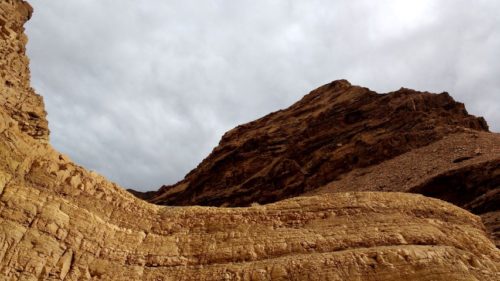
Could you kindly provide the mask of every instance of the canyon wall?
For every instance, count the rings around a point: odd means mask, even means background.
[[[21,131],[40,141],[48,141],[49,133],[47,120],[42,97],[36,94],[30,85],[29,61],[25,53],[26,49],[27,37],[24,33],[24,23],[31,18],[33,10],[30,5],[25,2],[19,1],[9,1],[2,0],[0,19],[0,71],[1,69],[0,83],[2,86],[2,95],[0,95],[0,103],[7,114],[15,120]]]

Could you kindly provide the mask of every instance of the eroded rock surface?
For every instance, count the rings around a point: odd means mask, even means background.
[[[267,203],[299,195],[322,186],[336,179],[341,175],[354,169],[374,165],[416,148],[427,145],[449,134],[462,131],[466,128],[487,132],[488,128],[484,119],[468,115],[463,104],[456,102],[445,92],[439,95],[405,89],[382,95],[361,87],[353,86],[343,79],[318,88],[287,109],[275,112],[257,120],[233,129],[224,135],[218,147],[195,169],[176,185],[163,187],[155,194],[147,196],[148,201],[158,204],[176,205],[246,206],[254,202]]]
[[[351,85],[348,81],[338,80],[314,90],[289,108],[275,112],[255,121],[239,126],[225,134],[213,152],[181,181],[174,185],[161,187],[158,191],[143,193],[132,191],[134,195],[156,204],[172,205],[247,206],[255,202],[264,204],[306,194],[321,194],[327,192],[366,191],[392,191],[418,193],[448,201],[482,216],[492,237],[500,248],[500,135],[489,132],[485,119],[467,114],[464,104],[454,101],[448,93],[434,94],[404,88],[387,94],[378,94],[366,88]]]
[[[0,161],[1,175],[9,177],[2,188],[0,220],[0,274],[11,280],[91,280],[294,280],[400,280],[406,278],[415,280],[497,280],[500,258],[499,252],[486,236],[480,218],[443,201],[406,193],[335,193],[319,196],[295,198],[269,205],[235,209],[202,207],[161,207],[143,202],[101,177],[73,164],[57,152],[25,135],[15,126],[11,128],[9,140],[5,134],[0,135],[0,150],[7,160]]]
[[[10,1],[2,0],[0,7],[0,68],[1,72],[0,81],[1,88],[0,103],[9,116],[16,120],[16,124],[24,132],[37,139],[44,141],[48,141],[49,132],[42,97],[36,94],[30,85],[30,73],[28,67],[29,61],[25,54],[25,46],[27,42],[27,38],[24,32],[23,24],[31,17],[33,11],[30,5],[21,1]]]
[[[157,206],[138,199],[101,176],[76,165],[49,145],[42,99],[29,88],[27,61],[24,52],[25,39],[21,27],[32,11],[23,0],[0,1],[0,17],[7,20],[17,34],[1,40],[2,52],[12,54],[10,60],[24,63],[23,71],[13,75],[14,68],[0,67],[1,77],[18,77],[26,87],[1,85],[0,122],[0,280],[404,280],[499,280],[500,253],[488,238],[480,218],[460,208],[440,200],[408,193],[333,193],[325,195],[294,198],[264,206],[256,205],[248,208],[174,207]],[[37,112],[38,121],[25,119],[26,112]],[[6,51],[3,46],[24,45],[15,52]]]
[[[355,170],[324,186],[307,194],[315,195],[332,192],[367,191],[390,191],[418,193],[448,201],[483,217],[485,223],[492,237],[500,248],[500,134],[497,134],[468,130],[464,132],[446,136],[441,140],[424,147],[414,150],[376,165]]]

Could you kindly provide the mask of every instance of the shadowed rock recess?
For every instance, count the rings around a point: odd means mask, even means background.
[[[415,194],[390,192],[329,192],[328,188],[341,189],[339,180],[361,170],[360,185],[370,174],[389,189],[418,192],[456,202],[478,212],[489,212],[497,206],[482,190],[495,191],[488,178],[496,173],[494,161],[486,158],[487,149],[496,143],[489,143],[489,135],[475,130],[487,131],[484,121],[467,115],[462,105],[454,103],[447,95],[416,94],[408,90],[380,97],[363,88],[353,87],[342,81],[324,87],[293,107],[297,114],[309,111],[325,118],[320,119],[308,114],[299,120],[272,115],[229,132],[221,143],[232,143],[213,152],[225,155],[234,149],[233,158],[220,157],[219,168],[203,172],[216,191],[205,197],[201,189],[195,198],[213,198],[222,188],[219,182],[225,182],[228,194],[233,193],[238,182],[251,173],[241,167],[241,175],[224,174],[228,160],[238,166],[248,156],[248,168],[263,167],[261,183],[263,200],[245,194],[242,200],[235,195],[224,196],[213,204],[241,205],[254,201],[268,202],[324,187],[324,194],[291,198],[274,203],[243,208],[203,207],[170,207],[154,205],[139,199],[97,174],[84,169],[53,149],[48,141],[49,133],[42,99],[29,86],[28,60],[25,54],[26,39],[22,26],[31,16],[32,8],[22,0],[1,0],[0,5],[0,41],[2,54],[0,63],[0,280],[430,280],[499,280],[500,253],[487,235],[481,218],[449,203]],[[376,163],[395,165],[408,152],[425,149],[441,142],[452,141],[453,132],[476,139],[483,145],[481,150],[453,152],[453,170],[426,167],[415,167],[415,177],[407,180],[419,183],[398,188],[388,178],[377,179]],[[244,135],[253,128],[259,129],[263,119],[268,121],[269,142],[281,130],[283,139],[257,157],[252,153],[266,134],[255,135],[254,141]],[[441,183],[460,182],[459,178],[480,185],[481,191],[465,196],[443,188]],[[406,132],[382,110],[398,110],[415,130],[393,140],[391,131]],[[288,122],[290,126],[309,130],[308,134],[289,135],[280,125]],[[358,111],[330,115],[330,111],[356,108],[349,102],[358,102]],[[331,139],[334,148],[329,148],[320,133],[343,136]],[[315,100],[337,104],[335,108],[325,112]],[[258,163],[269,158],[269,153],[276,153],[275,165]],[[284,196],[266,197],[264,190],[275,193],[282,187]],[[374,121],[362,126],[375,113],[387,121]],[[272,175],[277,179],[272,191],[266,180]],[[465,183],[456,189],[474,190],[474,186]],[[290,175],[300,170],[303,176],[288,176],[285,168],[290,167]],[[360,93],[345,96],[338,93],[349,90]],[[439,177],[422,177],[421,173],[437,173]],[[259,185],[251,183],[251,190],[259,193]],[[370,105],[369,98],[382,100],[376,105]],[[201,186],[191,179],[184,186]],[[286,150],[295,150],[296,158],[284,159],[292,154]],[[325,154],[325,159],[313,161],[317,154]],[[488,169],[478,168],[488,161]],[[195,178],[196,170],[186,178]],[[399,177],[395,170],[389,177]],[[190,201],[179,198],[179,204]],[[339,187],[328,186],[336,181]],[[329,124],[339,124],[333,130]],[[207,165],[205,160],[197,170]]]

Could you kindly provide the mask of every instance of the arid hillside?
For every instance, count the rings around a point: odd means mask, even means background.
[[[344,80],[339,80],[318,88],[287,109],[275,112],[255,121],[239,126],[225,134],[219,144],[207,158],[183,180],[172,186],[164,186],[158,192],[144,195],[149,201],[157,204],[174,205],[244,206],[254,203],[269,203],[299,195],[318,188],[338,179],[342,175],[353,170],[378,164],[399,155],[430,144],[446,136],[472,129],[487,132],[488,127],[484,119],[469,115],[462,103],[455,102],[448,93],[434,94],[404,89],[387,94],[378,94],[366,88],[355,86]]]
[[[344,80],[338,80],[313,91],[291,107],[270,114],[260,119],[238,127],[225,134],[219,144],[207,158],[181,181],[173,186],[164,186],[156,192],[134,193],[152,203],[170,205],[247,206],[253,203],[269,203],[296,196],[351,191],[391,191],[417,193],[447,201],[481,215],[493,238],[500,247],[500,135],[489,132],[485,120],[468,114],[463,104],[453,100],[448,93],[434,94],[405,89],[386,94],[377,94],[366,88],[355,86]]]
[[[0,4],[0,159],[0,280],[392,280],[499,280],[500,253],[488,236],[480,217],[450,203],[416,194],[392,192],[329,192],[327,186],[313,186],[318,191],[325,189],[327,194],[295,197],[270,204],[239,208],[188,206],[184,207],[160,206],[143,201],[101,176],[75,164],[66,156],[58,152],[50,145],[48,125],[42,98],[31,89],[23,26],[33,12],[29,4],[21,0],[2,0]],[[467,115],[456,106],[458,119],[442,117],[452,123],[426,134],[429,140],[408,144],[406,150],[377,156],[387,159],[433,142],[446,136],[449,130],[468,134],[464,127],[486,131],[485,121]],[[362,167],[369,168],[374,165],[357,161],[333,179]],[[354,150],[355,144],[342,140],[341,148]],[[387,138],[374,132],[372,137],[381,141]],[[483,158],[470,158],[471,163]],[[436,119],[445,114],[436,112]],[[481,139],[483,133],[474,131]],[[238,129],[225,137],[230,138]]]
[[[171,186],[164,186],[155,192],[142,193],[133,191],[134,195],[156,204],[169,205],[248,206],[253,203],[265,204],[296,196],[351,191],[391,191],[417,193],[447,201],[481,215],[493,238],[500,247],[500,135],[489,132],[485,119],[467,114],[464,104],[455,101],[448,93],[435,94],[404,89],[386,94],[378,94],[366,88],[351,85],[347,80],[338,80],[314,90],[289,108],[272,113],[262,118],[240,126],[226,133],[211,154],[181,181]]]

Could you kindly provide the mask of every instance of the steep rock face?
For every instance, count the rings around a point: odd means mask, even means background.
[[[25,53],[25,46],[27,42],[27,38],[24,32],[23,24],[31,17],[33,11],[30,5],[23,1],[1,1],[0,6],[0,68],[1,72],[0,81],[1,88],[0,105],[16,121],[16,125],[24,132],[34,138],[44,141],[48,141],[49,132],[42,97],[36,94],[30,85],[29,61]]]
[[[3,102],[0,111],[0,280],[403,280],[499,280],[500,253],[486,236],[480,218],[450,204],[418,195],[399,193],[341,193],[295,198],[264,206],[254,206],[249,208],[165,207],[146,203],[95,173],[78,166],[52,148],[44,137],[39,138],[19,124],[20,111]],[[27,19],[25,11],[30,11],[22,0],[1,1],[0,17],[21,23]],[[30,111],[44,113],[42,101],[32,92],[18,88],[14,95],[22,96]],[[11,75],[9,68],[0,68],[2,78]],[[0,85],[2,95],[7,92],[6,85]],[[14,56],[25,58],[24,53],[13,52]],[[25,72],[22,77],[30,76]]]
[[[146,194],[142,197],[156,204],[176,205],[246,206],[254,202],[267,203],[299,195],[322,186],[336,179],[341,175],[354,169],[374,165],[416,148],[427,145],[449,134],[462,131],[466,128],[487,131],[488,127],[484,119],[468,115],[463,104],[455,102],[446,92],[439,95],[405,89],[382,95],[361,87],[353,86],[343,79],[316,89],[292,106],[231,130],[223,136],[218,147],[195,169],[180,182],[172,186],[164,186],[155,194]]]

